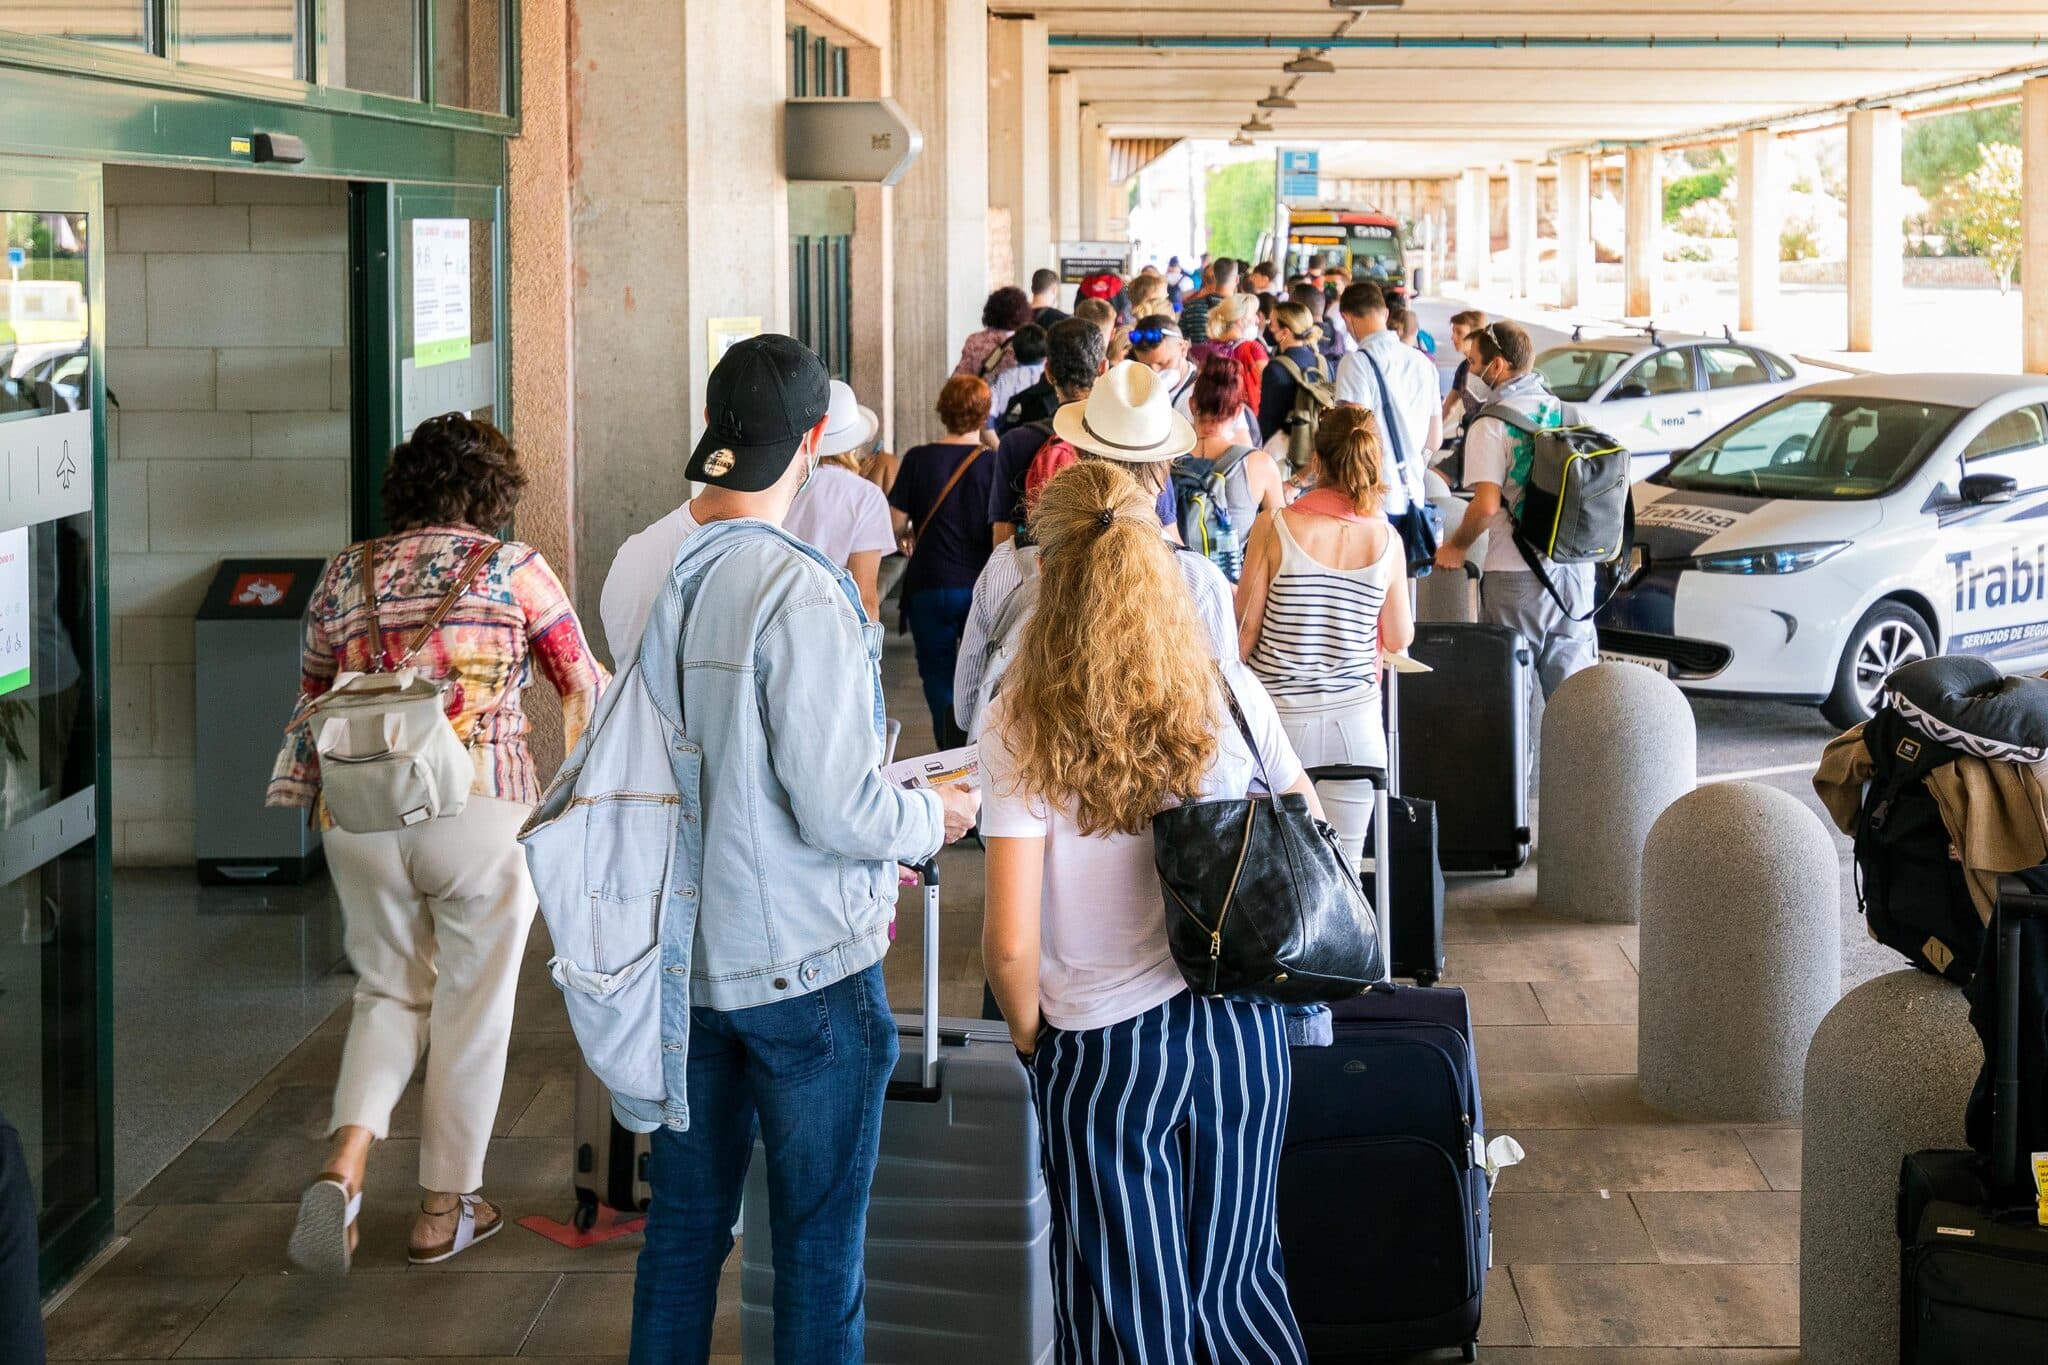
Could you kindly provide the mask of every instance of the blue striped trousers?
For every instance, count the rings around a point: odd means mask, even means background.
[[[1286,1294],[1276,1227],[1276,1179],[1292,1074],[1280,1007],[1183,994],[1141,1015],[1097,1030],[1050,1030],[1034,1057],[1035,1094],[1052,1208],[1052,1278],[1062,1365],[1229,1363],[1233,1365],[1305,1365],[1306,1355]]]

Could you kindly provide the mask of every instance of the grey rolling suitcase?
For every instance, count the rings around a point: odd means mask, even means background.
[[[889,1087],[881,1127],[879,1160],[872,1186],[866,1238],[866,1359],[875,1365],[1039,1365],[1053,1358],[1054,1328],[1050,1280],[1050,1204],[1041,1173],[1038,1134],[1028,1078],[1001,1023],[941,1018],[935,1031],[926,1025],[938,1016],[939,883],[936,862],[923,868],[923,1015],[898,1018],[904,1053]],[[774,1284],[765,1151],[757,1142],[743,1202],[741,1321],[743,1359],[751,1365],[772,1365]]]
[[[600,1080],[579,1060],[573,1111],[575,1209],[572,1222],[576,1232],[591,1233],[603,1208],[630,1217],[645,1213],[651,1197],[648,1180],[649,1136],[626,1129],[613,1117],[610,1094]]]

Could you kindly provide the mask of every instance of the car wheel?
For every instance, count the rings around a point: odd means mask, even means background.
[[[1881,602],[1872,608],[1851,632],[1838,667],[1834,689],[1821,708],[1823,716],[1844,730],[1868,720],[1875,710],[1888,677],[1897,667],[1929,656],[1933,650],[1932,632],[1919,614],[1898,602]]]

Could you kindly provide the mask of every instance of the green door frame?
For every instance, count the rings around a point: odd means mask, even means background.
[[[48,1293],[107,1238],[112,1229],[115,1185],[112,1122],[113,1088],[113,1033],[110,698],[109,678],[110,638],[107,496],[108,487],[105,372],[105,288],[106,230],[101,173],[98,165],[0,156],[0,206],[8,211],[77,212],[87,213],[87,304],[92,422],[93,551],[92,562],[92,659],[95,760],[94,785],[94,876],[93,1045],[96,1193],[58,1228],[44,1231],[39,1267],[43,1292]]]
[[[511,433],[508,335],[509,261],[504,220],[504,192],[497,184],[445,185],[399,184],[353,184],[350,199],[353,434],[354,450],[351,465],[352,533],[361,539],[385,531],[380,488],[391,450],[406,434],[402,394],[404,281],[403,261],[409,250],[406,225],[419,218],[465,218],[491,224],[491,335],[496,372],[491,406],[497,427]]]

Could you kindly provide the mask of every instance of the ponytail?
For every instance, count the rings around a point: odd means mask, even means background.
[[[1378,512],[1383,501],[1382,466],[1384,451],[1378,420],[1373,411],[1340,405],[1322,415],[1314,438],[1320,485],[1340,491],[1362,516]]]

